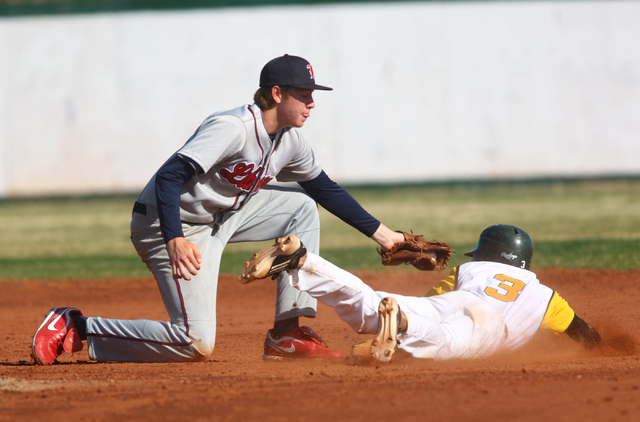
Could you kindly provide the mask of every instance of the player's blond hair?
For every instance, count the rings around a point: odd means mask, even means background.
[[[275,102],[272,96],[272,87],[263,87],[258,89],[254,95],[254,102],[259,106],[261,110],[269,110],[275,106]],[[286,99],[289,95],[289,86],[280,86],[282,94]]]

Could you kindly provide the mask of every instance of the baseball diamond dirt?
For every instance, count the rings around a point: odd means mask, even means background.
[[[73,355],[63,354],[53,366],[34,366],[30,356],[31,337],[51,306],[75,306],[88,315],[136,319],[168,319],[153,278],[68,281],[3,281],[0,302],[0,421],[112,421],[116,420],[191,421],[377,421],[629,421],[640,420],[640,357],[637,347],[640,337],[640,271],[625,272],[534,268],[541,281],[565,297],[579,316],[589,322],[603,335],[603,348],[587,352],[566,336],[541,332],[523,350],[479,360],[436,362],[396,356],[389,364],[360,362],[349,356],[352,345],[373,336],[357,335],[331,309],[321,303],[313,327],[331,346],[348,356],[344,361],[305,361],[266,362],[261,359],[264,333],[273,320],[275,283],[266,279],[244,286],[231,274],[220,278],[218,300],[218,335],[213,358],[204,362],[167,364],[99,363],[89,361],[86,349]],[[447,274],[411,270],[356,273],[375,289],[420,296]]]

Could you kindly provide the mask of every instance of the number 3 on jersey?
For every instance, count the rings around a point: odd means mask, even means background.
[[[489,296],[504,302],[511,302],[515,301],[525,286],[525,283],[520,280],[502,274],[498,274],[493,277],[502,282],[497,286],[501,289],[505,291],[505,292],[492,287],[485,288],[484,292]]]

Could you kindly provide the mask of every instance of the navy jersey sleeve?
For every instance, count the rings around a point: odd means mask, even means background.
[[[304,182],[299,182],[299,184],[314,200],[328,211],[369,237],[373,235],[380,226],[380,222],[372,216],[343,188],[329,178],[323,170],[319,176],[312,180]]]
[[[155,184],[156,198],[158,213],[162,235],[165,242],[177,237],[184,237],[180,217],[180,197],[182,185],[189,181],[200,169],[197,163],[188,158],[175,155],[157,171]]]

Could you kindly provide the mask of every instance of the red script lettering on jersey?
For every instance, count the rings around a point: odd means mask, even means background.
[[[236,186],[243,191],[250,192],[251,189],[262,169],[261,165],[256,167],[253,163],[237,163],[232,170],[224,169],[220,169],[220,174],[232,184]],[[255,191],[259,190],[272,180],[272,177],[262,177],[255,186]]]

